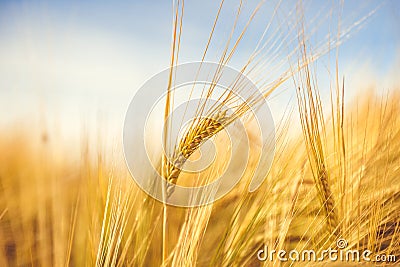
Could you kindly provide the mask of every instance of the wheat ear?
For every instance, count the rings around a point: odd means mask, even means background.
[[[184,136],[180,141],[175,151],[173,159],[167,162],[165,167],[166,179],[170,184],[167,187],[167,197],[171,196],[175,189],[175,185],[182,170],[183,166],[187,160],[202,144],[220,131],[224,128],[228,121],[228,117],[226,115],[226,111],[222,111],[213,117],[206,117],[199,120],[199,123],[189,128],[189,129]]]

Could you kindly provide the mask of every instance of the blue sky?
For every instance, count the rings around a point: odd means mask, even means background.
[[[112,127],[121,127],[126,108],[136,89],[147,79],[168,66],[171,34],[172,1],[0,1],[0,125],[8,125],[16,120],[22,121],[33,114],[44,113],[47,118],[78,132],[83,123],[91,123],[99,116],[114,123]],[[340,61],[341,73],[352,86],[363,86],[362,82],[376,82],[383,89],[387,89],[397,82],[395,67],[399,65],[400,39],[400,1],[374,1],[352,0],[343,2],[343,25],[349,25],[380,5],[374,15],[340,47]],[[200,60],[219,1],[186,1],[181,62]],[[249,55],[265,26],[266,19],[272,11],[273,5],[267,0],[237,51],[231,63],[235,67],[239,68]],[[238,5],[238,1],[227,0],[221,15],[220,21],[208,60],[215,60],[222,48],[234,19],[233,15]],[[304,1],[308,9],[306,14],[311,18],[320,11],[336,1]],[[282,4],[280,20],[285,22],[285,12],[293,6],[293,1],[287,1]],[[245,1],[244,17],[249,14],[258,1]],[[320,39],[329,22],[320,20],[321,29],[315,36]],[[287,105],[282,101],[293,95],[294,91],[272,104],[276,107]],[[244,18],[238,25],[244,25]]]

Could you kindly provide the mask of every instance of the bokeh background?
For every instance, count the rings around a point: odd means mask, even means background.
[[[100,128],[104,136],[120,136],[126,109],[136,90],[151,76],[167,67],[169,63],[172,26],[172,1],[0,1],[0,125],[2,129],[22,123],[58,131],[71,143],[83,132],[97,132]],[[385,91],[399,83],[400,4],[397,0],[381,1],[359,1],[338,2],[342,10],[343,30],[367,14],[371,15],[352,31],[350,39],[344,42],[339,51],[340,77],[345,76],[348,100],[361,88],[377,86],[378,91]],[[215,1],[192,1],[186,5],[185,10],[180,62],[197,61],[201,59],[219,2]],[[257,16],[230,63],[232,67],[240,68],[254,47],[267,22],[268,16],[276,4],[267,2]],[[224,45],[233,21],[232,17],[238,5],[238,1],[226,1],[215,36],[206,60],[215,61]],[[288,102],[296,100],[292,83],[279,90],[278,96],[269,100],[276,120],[282,115]],[[329,59],[323,58],[317,69],[319,73],[318,77],[321,90],[329,90],[327,67],[335,55],[334,51]],[[334,2],[311,1],[306,4],[308,14],[317,16],[321,12],[327,12]],[[248,14],[258,1],[246,1],[243,14]],[[292,9],[296,1],[282,1],[281,10]],[[278,20],[284,21],[290,19],[282,10]],[[337,24],[337,17],[331,20],[327,18],[317,20]],[[321,26],[320,35],[316,37],[321,39],[327,28]],[[335,36],[335,29],[331,28],[331,35]]]

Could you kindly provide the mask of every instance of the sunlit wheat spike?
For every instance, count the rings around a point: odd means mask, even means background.
[[[319,173],[318,177],[321,184],[321,190],[322,198],[324,202],[323,204],[325,211],[327,215],[327,221],[328,227],[330,230],[335,236],[339,234],[340,232],[338,227],[339,223],[337,214],[335,206],[335,201],[332,194],[328,180],[326,169],[323,166],[322,168],[319,172]]]
[[[166,165],[166,180],[173,185],[167,185],[167,196],[169,197],[173,193],[179,176],[182,170],[183,166],[187,160],[203,143],[223,129],[226,124],[228,120],[227,113],[226,111],[222,111],[211,117],[207,117],[200,119],[198,123],[189,128],[189,129],[184,136],[180,141],[176,149],[174,158],[172,161],[168,161]]]
[[[313,170],[313,177],[324,209],[326,214],[327,225],[331,233],[335,236],[340,235],[340,228],[338,217],[337,209],[331,189],[331,185],[329,179],[330,175],[327,168],[326,160],[326,152],[324,148],[325,123],[322,108],[321,100],[317,90],[312,82],[312,74],[309,66],[306,66],[303,71],[303,88],[298,88],[298,97],[299,113],[304,136],[307,148],[309,152],[308,156],[311,167]],[[306,48],[303,44],[303,57],[306,57]]]

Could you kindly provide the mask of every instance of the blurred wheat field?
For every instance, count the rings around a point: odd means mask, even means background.
[[[249,161],[240,181],[227,195],[211,204],[187,208],[164,205],[141,190],[129,173],[119,140],[108,150],[104,141],[107,137],[99,127],[97,134],[100,138],[82,134],[80,144],[71,145],[54,129],[17,122],[0,129],[0,266],[356,266],[398,266],[400,259],[400,88],[392,88],[385,94],[378,88],[347,88],[346,82],[340,82],[336,71],[336,80],[331,82],[331,88],[319,88],[312,64],[320,57],[337,48],[369,14],[337,33],[337,37],[331,39],[336,33],[329,33],[319,46],[310,45],[318,15],[308,24],[303,24],[300,7],[285,12],[287,19],[284,24],[277,19],[278,28],[269,35],[266,29],[240,73],[252,75],[264,98],[281,89],[282,84],[293,79],[296,88],[297,106],[288,112],[276,123],[275,154],[271,167],[260,188],[252,193],[248,189],[261,152],[260,133],[249,120],[245,125],[249,138]],[[281,261],[276,258],[263,261],[258,258],[258,252],[266,247],[270,250],[313,250],[320,255],[326,249],[337,248],[339,239],[347,241],[346,248],[359,251],[370,250],[373,255],[392,255],[391,261],[384,262],[304,261]],[[213,139],[217,153],[213,167],[198,174],[180,173],[180,168],[161,163],[160,169],[167,169],[166,179],[176,185],[195,186],[207,184],[216,179],[227,163],[229,153],[233,153],[229,146],[229,137],[222,129],[222,123],[215,119],[211,135],[201,139]],[[231,32],[218,60],[221,65],[228,64],[258,10],[258,4],[241,22],[240,17],[244,3],[239,1]],[[174,11],[171,66],[177,66],[183,26],[184,1],[177,1]],[[186,154],[193,158],[200,157],[198,149],[204,140],[198,141],[203,132],[190,135],[196,142],[180,145],[182,150],[193,145],[194,149]],[[216,16],[201,62],[205,60],[224,0],[218,10],[213,10]],[[247,110],[247,102],[238,111],[233,120],[240,119]],[[362,92],[351,99],[347,99],[348,91]],[[272,17],[281,15],[278,1]],[[300,126],[298,130],[293,125],[297,122]],[[330,95],[326,102],[323,94]]]
[[[162,205],[139,190],[124,167],[122,151],[111,157],[102,154],[92,155],[90,149],[82,143],[80,160],[72,160],[60,155],[60,145],[50,136],[46,139],[28,134],[28,129],[21,131],[11,130],[2,134],[0,145],[1,218],[0,227],[1,266],[94,266],[161,266],[161,223]],[[335,240],[326,224],[327,217],[322,210],[310,167],[314,164],[300,132],[297,138],[288,138],[288,125],[283,124],[279,129],[277,152],[271,171],[260,189],[253,193],[248,193],[244,181],[224,198],[211,205],[197,208],[172,208],[169,229],[169,247],[173,249],[168,261],[174,266],[257,266],[263,263],[258,261],[255,255],[258,249],[266,244],[271,248],[313,248],[319,250],[334,245]],[[326,167],[338,217],[338,226],[351,247],[369,249],[375,253],[393,254],[400,258],[399,230],[400,124],[398,115],[400,110],[400,94],[393,92],[382,98],[371,92],[347,108],[343,118],[343,143],[346,149],[342,157],[337,156],[342,152],[337,142],[331,142],[339,137],[331,126],[332,118],[325,120],[326,136],[322,139]],[[315,262],[294,264],[315,266]],[[275,266],[279,263],[266,263]]]

